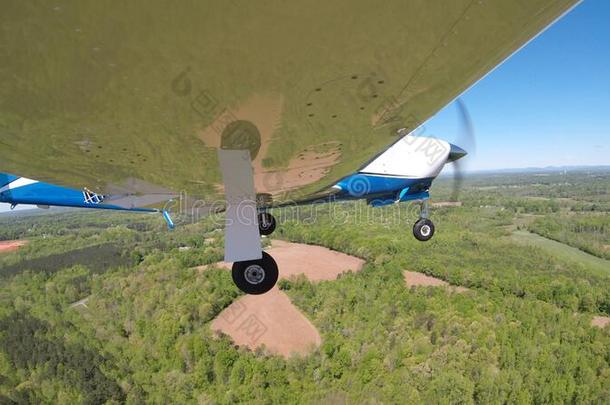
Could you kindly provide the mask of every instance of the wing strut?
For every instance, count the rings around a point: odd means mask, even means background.
[[[218,156],[224,184],[226,202],[225,237],[225,262],[234,262],[262,259],[262,252],[257,215],[256,195],[254,187],[253,174],[249,150],[228,150],[218,149]]]

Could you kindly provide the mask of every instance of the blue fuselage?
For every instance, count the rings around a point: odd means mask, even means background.
[[[363,173],[361,172],[346,177],[337,183],[334,188],[340,190],[334,196],[337,200],[360,199],[366,199],[369,204],[373,206],[381,206],[399,202],[426,199],[430,197],[428,191],[434,178],[410,178],[399,176],[393,176]]]
[[[151,212],[155,212],[158,210],[143,208],[129,208],[103,203],[104,196],[85,190],[81,190],[73,189],[33,180],[9,174],[0,173],[0,202],[7,203],[12,205],[23,204],[47,206],[62,206],[67,207],[90,208],[125,210]]]

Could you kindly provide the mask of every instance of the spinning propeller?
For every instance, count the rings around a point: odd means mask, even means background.
[[[457,201],[462,187],[464,175],[464,162],[460,158],[467,154],[466,150],[471,154],[475,152],[476,147],[474,131],[471,119],[466,106],[464,102],[458,98],[456,102],[460,127],[456,143],[461,146],[461,147],[452,144],[449,156],[448,161],[453,163],[454,167],[454,174],[453,189],[450,200],[453,201]],[[462,149],[463,147],[467,149]]]

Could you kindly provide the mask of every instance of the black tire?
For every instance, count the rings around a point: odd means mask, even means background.
[[[425,218],[421,218],[414,224],[413,229],[413,233],[414,237],[420,241],[427,241],[433,237],[435,229],[433,222],[430,220]]]
[[[269,291],[277,282],[279,273],[277,265],[274,259],[266,252],[262,252],[262,259],[238,262],[235,262],[232,267],[232,277],[235,284],[240,290],[247,294],[256,295],[263,294]]]
[[[276,221],[273,215],[269,213],[264,212],[258,214],[259,231],[261,235],[269,235],[273,233],[276,227]]]

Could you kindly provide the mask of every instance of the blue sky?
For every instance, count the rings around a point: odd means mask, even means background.
[[[462,95],[473,122],[476,136],[477,150],[467,158],[467,170],[576,165],[610,165],[610,22],[610,0],[586,0]],[[432,135],[454,141],[459,128],[455,105],[448,106],[425,124],[424,135]],[[0,212],[8,209],[7,204],[0,204]]]
[[[610,165],[610,56],[610,0],[586,0],[466,92],[461,98],[467,105],[475,130],[477,147],[475,156],[468,156],[468,170],[575,165]],[[458,126],[455,105],[449,105],[425,124],[425,133],[449,140],[455,139]]]

